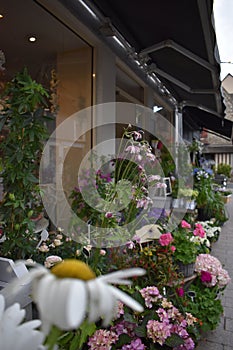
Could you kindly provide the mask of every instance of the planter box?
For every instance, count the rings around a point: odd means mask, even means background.
[[[224,204],[225,203],[226,204],[230,202],[231,200],[232,195],[230,194],[226,196],[222,195],[221,198]]]
[[[180,262],[176,265],[178,265],[178,271],[183,274],[184,277],[188,277],[193,276],[194,272],[195,263],[185,264],[184,264]]]

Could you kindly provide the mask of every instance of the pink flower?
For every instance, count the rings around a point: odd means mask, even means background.
[[[153,305],[152,304],[153,302],[157,302],[160,299],[162,299],[162,296],[159,291],[157,287],[153,286],[149,286],[144,288],[139,291],[144,299],[145,299],[145,304],[148,308],[152,308]]]
[[[211,273],[210,273],[207,271],[201,271],[201,273],[200,277],[202,282],[205,282],[210,283],[212,281],[212,277]]]
[[[126,244],[127,248],[131,250],[135,248],[135,243],[132,241],[127,241]]]
[[[149,338],[151,338],[154,343],[158,342],[161,346],[162,346],[167,338],[171,336],[171,329],[172,325],[166,323],[153,320],[149,320],[147,324],[147,334]]]
[[[134,145],[132,145],[128,146],[125,150],[125,152],[128,152],[132,154],[138,154],[140,153],[140,149],[139,147]]]
[[[204,238],[205,236],[205,232],[201,224],[197,223],[195,225],[195,230],[193,232],[194,236],[199,236],[200,238]]]
[[[166,234],[162,234],[159,239],[159,242],[161,246],[167,246],[173,241],[173,237],[172,237],[171,233],[164,233]]]
[[[113,213],[111,212],[106,212],[105,215],[106,218],[111,218],[113,215]]]
[[[183,297],[185,293],[184,294],[184,289],[181,287],[176,289],[177,294],[179,297]]]
[[[140,338],[136,338],[138,339],[133,340],[130,344],[126,345],[125,344],[122,348],[122,350],[142,350],[146,349],[146,347],[142,342]]]
[[[176,248],[176,247],[172,245],[170,248],[172,252],[175,252]]]
[[[118,335],[115,333],[111,331],[100,329],[94,333],[90,339],[89,338],[88,345],[90,350],[109,350],[112,348],[112,344],[115,344],[118,339]]]
[[[133,134],[135,140],[138,141],[136,140],[141,140],[142,138],[142,134],[140,132],[136,131],[134,131]]]
[[[191,225],[187,222],[184,220],[181,221],[181,226],[182,228],[186,228],[190,229],[191,227]]]

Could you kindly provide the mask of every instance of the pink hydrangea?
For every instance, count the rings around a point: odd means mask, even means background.
[[[226,286],[231,280],[228,273],[225,269],[222,268],[222,265],[220,261],[215,257],[209,254],[199,254],[196,259],[195,266],[195,270],[201,277],[202,281],[206,286],[211,287],[216,285],[220,288],[222,288]],[[211,280],[209,275],[203,273],[206,272],[210,274],[211,276]]]
[[[88,345],[90,350],[110,350],[112,349],[112,345],[116,343],[118,339],[118,335],[115,332],[101,329],[99,329],[94,333],[92,337],[89,338]]]
[[[192,338],[191,337],[187,337],[189,338],[184,339],[184,344],[182,344],[172,349],[175,350],[191,350],[195,349],[195,344]]]
[[[171,233],[164,233],[163,235],[162,233],[159,239],[159,242],[161,246],[167,246],[173,241],[173,237],[172,237]]]
[[[162,296],[159,291],[157,287],[153,286],[149,286],[140,290],[140,292],[145,301],[145,305],[149,308],[152,308],[153,305],[152,304],[153,302],[157,302],[160,299],[162,299]]]
[[[138,339],[133,340],[130,344],[126,345],[125,344],[122,348],[122,350],[142,350],[146,349],[146,347],[142,342],[140,338],[136,338]]]
[[[164,322],[160,322],[155,320],[149,320],[147,324],[147,335],[155,344],[156,342],[158,343],[162,346],[167,338],[171,336],[171,331],[172,325]]]

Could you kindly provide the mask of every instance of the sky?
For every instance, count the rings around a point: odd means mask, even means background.
[[[214,0],[214,8],[213,6],[214,11],[215,29],[217,39],[217,43],[221,62],[232,62],[232,63],[221,63],[221,72],[220,79],[223,80],[229,72],[233,77],[233,4],[233,0]]]

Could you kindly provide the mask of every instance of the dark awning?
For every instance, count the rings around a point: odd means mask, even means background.
[[[142,59],[148,60],[149,69],[155,73],[179,102],[188,101],[194,102],[198,105],[202,105],[220,114],[223,114],[223,107],[220,89],[220,66],[215,57],[216,49],[216,42],[215,31],[212,25],[212,20],[213,0],[143,0],[94,0],[93,2],[105,16],[109,18],[113,26],[117,28],[127,41],[131,44]]]
[[[231,120],[224,118],[220,118],[219,116],[212,114],[207,111],[193,107],[184,107],[183,112],[183,116],[185,121],[186,121],[192,125],[195,130],[199,129],[200,131],[204,129],[210,130],[212,132],[229,140],[231,140],[233,135],[233,123]]]
[[[209,128],[213,127],[211,119],[212,112],[224,118],[224,107],[220,87],[220,67],[215,32],[213,25],[213,0],[91,0],[68,0],[59,0],[66,6],[96,34],[100,37],[123,59],[129,64],[129,57],[134,57],[141,66],[145,67],[148,73],[154,72],[159,79],[182,107],[188,105],[196,106],[198,113],[200,108],[210,111],[209,120]],[[129,50],[126,52],[117,46],[112,39],[117,33],[129,44]],[[86,4],[91,11],[85,10]],[[97,14],[96,19],[93,13]]]

